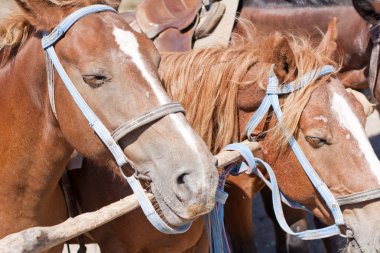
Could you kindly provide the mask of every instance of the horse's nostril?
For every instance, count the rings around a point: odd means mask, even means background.
[[[180,184],[185,184],[185,177],[189,175],[189,173],[184,173],[180,175],[177,179],[177,184],[182,185]]]

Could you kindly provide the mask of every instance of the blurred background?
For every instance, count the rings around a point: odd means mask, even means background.
[[[0,17],[1,17],[11,12],[12,8],[16,7],[15,6],[15,2],[12,0],[0,0]],[[121,12],[127,11],[130,10],[134,10],[139,2],[141,2],[141,0],[122,0],[121,3],[119,10]]]

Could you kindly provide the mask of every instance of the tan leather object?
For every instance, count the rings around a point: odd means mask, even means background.
[[[136,18],[137,22],[144,33],[150,38],[154,38],[161,32],[169,28],[175,28],[179,30],[182,30],[186,28],[192,23],[194,22],[195,18],[199,11],[202,5],[202,0],[143,0],[137,8],[136,13]]]
[[[169,28],[164,31],[165,32],[160,33],[158,37],[153,41],[155,45],[160,52],[182,52],[186,51],[191,50],[192,46],[192,41],[195,27],[194,26],[190,29],[188,29],[184,31],[180,31],[179,29],[175,28]]]

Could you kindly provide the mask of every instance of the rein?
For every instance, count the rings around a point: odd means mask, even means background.
[[[113,8],[103,5],[92,5],[80,9],[71,14],[67,17],[49,34],[44,34],[42,40],[42,46],[46,53],[47,63],[46,62],[48,80],[49,96],[53,113],[56,115],[54,95],[54,67],[61,78],[70,94],[80,110],[85,117],[91,127],[113,156],[119,168],[121,173],[126,179],[130,185],[144,213],[153,226],[160,231],[167,234],[176,234],[185,232],[190,228],[191,223],[186,224],[176,228],[172,228],[163,221],[158,214],[150,201],[147,197],[143,188],[138,180],[135,176],[126,176],[121,168],[127,164],[131,165],[134,169],[136,167],[132,161],[128,159],[117,142],[121,138],[136,129],[172,113],[184,112],[185,111],[179,103],[170,103],[159,106],[151,111],[129,121],[121,126],[111,134],[101,121],[91,109],[75,87],[73,83],[61,64],[55,51],[54,46],[77,21],[83,17],[92,14],[107,11],[117,13]]]
[[[380,198],[380,189],[376,189],[335,198],[327,186],[318,175],[299,146],[293,135],[289,140],[289,144],[306,174],[315,188],[324,200],[334,219],[335,224],[329,226],[321,229],[308,230],[299,232],[294,232],[287,223],[283,213],[282,202],[293,208],[301,209],[308,211],[305,207],[296,202],[289,199],[281,193],[277,181],[274,171],[266,162],[258,158],[255,158],[249,148],[245,144],[237,143],[227,145],[224,150],[238,151],[244,159],[244,162],[237,164],[233,164],[225,168],[221,175],[218,189],[219,195],[225,194],[224,201],[228,195],[223,190],[226,178],[228,174],[236,176],[242,173],[250,174],[254,174],[264,181],[267,186],[271,189],[273,206],[276,218],[282,229],[287,233],[303,240],[309,240],[320,239],[336,235],[339,235],[357,243],[353,231],[344,221],[343,215],[340,206],[364,202]],[[336,70],[332,66],[326,65],[318,71],[315,70],[308,73],[302,78],[299,84],[292,82],[288,84],[280,86],[278,79],[272,70],[270,73],[266,95],[259,108],[249,121],[246,127],[246,134],[249,138],[253,132],[271,108],[280,123],[283,117],[279,101],[279,95],[289,94],[304,87],[314,80],[332,73]],[[212,252],[222,252],[227,253],[231,252],[228,246],[228,240],[223,227],[223,203],[217,203],[212,213],[208,215],[206,224],[217,225],[222,227],[218,229],[210,229],[209,234],[212,239],[211,246]],[[257,167],[257,165],[266,170],[269,176],[269,181]],[[345,232],[343,235],[342,228]]]

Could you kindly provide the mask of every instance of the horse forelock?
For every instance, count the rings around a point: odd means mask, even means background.
[[[5,17],[0,23],[0,66],[4,66],[17,52],[17,51],[25,42],[35,30],[26,17],[20,13],[12,15],[13,16]]]
[[[261,89],[265,89],[271,64],[266,64],[267,67],[259,68],[251,80],[247,80],[246,76],[249,70],[258,63],[267,55],[272,53],[273,49],[268,41],[272,40],[274,36],[284,36],[277,34],[256,37],[254,26],[246,21],[239,20],[239,23],[245,23],[240,28],[245,29],[244,34],[250,34],[249,39],[234,35],[233,42],[227,47],[219,46],[197,49],[182,53],[164,53],[159,70],[159,74],[168,93],[175,100],[181,101],[187,112],[187,118],[200,135],[206,142],[213,152],[219,152],[225,145],[239,140],[237,95],[240,85],[259,85]],[[282,107],[284,114],[284,120],[282,124],[275,127],[271,130],[271,140],[276,145],[283,145],[287,143],[289,136],[295,133],[303,110],[310,98],[312,91],[321,83],[329,79],[329,75],[310,84],[305,88],[293,93],[287,97]],[[318,69],[327,64],[333,64],[333,62],[319,50],[312,47],[310,42],[307,38],[290,37],[289,40],[295,56],[298,82],[308,71]],[[290,135],[284,136],[284,126]]]

